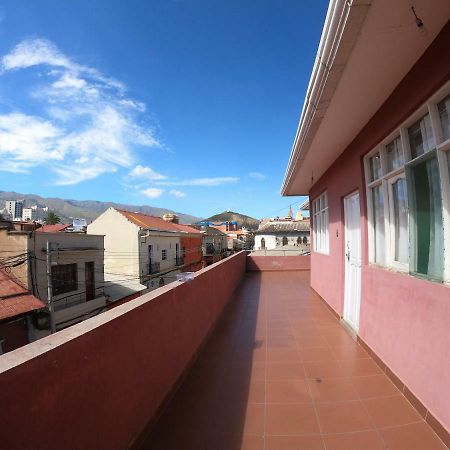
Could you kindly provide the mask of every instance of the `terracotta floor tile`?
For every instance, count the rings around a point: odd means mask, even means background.
[[[437,436],[425,422],[420,422],[413,424],[392,428],[388,428],[380,430],[382,436],[388,446],[389,450],[447,450],[447,448]]]
[[[370,357],[368,353],[359,345],[355,343],[354,345],[333,346],[329,345],[333,353],[338,360],[368,358]]]
[[[300,357],[296,349],[292,348],[272,348],[267,350],[267,362],[300,362]]]
[[[314,434],[319,434],[319,429],[314,409],[311,403],[305,403],[301,404],[266,404],[266,435],[291,435]]]
[[[266,403],[294,403],[311,402],[312,400],[310,395],[307,381],[303,379],[298,379],[294,380],[290,380],[268,381],[266,387]]]
[[[265,444],[265,450],[325,450],[323,445],[321,436],[317,435],[311,436],[267,436]]]
[[[320,335],[315,335],[308,334],[304,335],[296,335],[295,337],[298,348],[313,348],[322,347],[329,348],[329,345],[327,341],[324,337]]]
[[[340,365],[337,361],[306,361],[303,363],[306,371],[307,377],[313,379],[319,378],[321,379],[326,378],[337,377],[341,377],[346,375]]]
[[[404,425],[420,421],[421,417],[404,396],[400,395],[392,397],[362,400],[368,411],[376,426],[380,428],[385,427],[390,427]]]
[[[365,376],[370,375],[381,374],[382,372],[379,366],[370,358],[361,359],[362,358],[352,359],[338,361],[345,372],[349,376]]]
[[[364,399],[374,398],[395,396],[400,394],[400,392],[396,387],[389,379],[385,374],[381,374],[379,375],[374,375],[362,377],[356,377],[352,378],[353,385],[361,398]]]
[[[350,402],[316,403],[317,414],[319,418],[321,429],[324,434],[352,432],[373,429],[373,426],[369,417],[364,407],[360,401],[354,401]]]
[[[305,373],[303,365],[301,362],[286,363],[282,362],[267,362],[266,371],[266,376],[268,381],[275,380],[282,380],[301,379],[305,379]]]
[[[329,347],[310,348],[302,348],[300,347],[298,351],[303,362],[304,361],[333,361],[337,359]]]
[[[327,450],[382,450],[386,449],[385,443],[377,431],[364,431],[360,432],[330,435],[323,435]]]
[[[253,436],[249,435],[243,436],[241,434],[223,433],[218,433],[210,437],[207,443],[206,450],[264,450],[264,438],[261,436]],[[177,450],[187,450],[187,447],[183,446]],[[192,450],[198,450],[196,448],[192,448]],[[188,450],[191,450],[190,446]]]
[[[313,379],[308,379],[309,386],[312,397],[316,402],[324,402],[347,401],[358,400],[359,397],[350,379],[344,378],[323,378],[320,383]]]

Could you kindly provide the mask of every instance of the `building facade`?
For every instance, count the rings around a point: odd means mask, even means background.
[[[13,220],[22,220],[23,211],[24,205],[24,200],[9,200],[5,202],[5,208]]]
[[[176,280],[176,275],[182,272],[199,270],[202,266],[201,233],[197,230],[188,226],[173,222],[171,217],[164,219],[143,214],[110,208],[88,226],[87,234],[100,233],[105,236],[105,271],[106,279],[110,283],[109,290],[113,291],[112,300],[119,300],[124,292],[129,295],[144,289],[155,289]]]
[[[447,380],[450,375],[450,335],[448,325],[450,314],[450,60],[447,56],[450,39],[450,5],[447,1],[423,2],[414,14],[408,1],[396,2],[373,1],[355,8],[345,1],[331,2],[295,141],[282,188],[283,195],[309,195],[312,224],[311,286],[348,325],[363,345],[382,362],[387,371],[423,410],[426,421],[450,432],[450,410]]]
[[[46,309],[34,322],[34,338],[38,338],[50,333],[53,327],[55,331],[65,328],[99,313],[105,309],[107,300],[104,294],[103,257],[104,251],[103,236],[58,232],[17,231],[12,227],[5,227],[0,229],[0,257],[8,257],[15,256],[15,260],[10,263],[9,271],[20,284],[41,300],[46,305]],[[49,283],[51,287],[51,297],[49,297]],[[49,250],[47,253],[47,242]]]
[[[254,250],[260,250],[287,249],[309,251],[310,237],[310,222],[308,218],[300,221],[292,220],[288,221],[282,220],[274,220],[264,223],[255,233],[255,243]]]

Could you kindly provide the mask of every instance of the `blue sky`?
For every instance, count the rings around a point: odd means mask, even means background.
[[[13,0],[0,5],[0,189],[82,200],[89,199],[164,207],[203,217],[229,209],[256,217],[284,214],[290,203],[297,205],[301,198],[283,198],[279,193],[326,12],[327,1],[219,0],[104,1],[80,0],[74,2]]]

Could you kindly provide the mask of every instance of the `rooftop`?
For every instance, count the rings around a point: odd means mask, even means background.
[[[35,297],[27,290],[21,286],[8,274],[4,270],[0,269],[0,320],[2,320],[21,315],[45,307],[44,303],[42,301]]]
[[[256,234],[284,233],[291,233],[301,231],[310,231],[310,219],[305,219],[300,221],[271,221],[267,222],[259,228],[256,232]]]

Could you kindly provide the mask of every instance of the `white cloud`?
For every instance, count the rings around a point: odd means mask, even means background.
[[[172,189],[172,190],[169,191],[169,194],[173,195],[174,197],[181,198],[186,196],[187,194],[181,191]]]
[[[139,165],[133,168],[134,169],[129,172],[129,176],[135,178],[141,178],[151,180],[162,180],[167,178],[167,177],[153,170],[152,168]]]
[[[148,188],[140,191],[141,193],[150,198],[157,198],[161,196],[164,192],[164,190],[156,188]]]
[[[43,163],[57,174],[56,184],[74,184],[123,167],[130,168],[134,164],[136,146],[161,147],[152,130],[141,125],[140,114],[145,111],[145,104],[125,96],[125,87],[121,82],[105,76],[93,68],[76,63],[60,51],[52,42],[42,39],[21,41],[10,53],[0,59],[1,74],[42,65],[51,67],[49,71],[42,73],[32,91],[34,100],[40,103],[43,112],[38,116],[16,111],[0,116],[0,170],[28,172]]]
[[[238,182],[240,178],[234,177],[216,177],[212,178],[197,178],[188,180],[174,181],[165,181],[157,182],[156,184],[164,186],[218,186],[228,184],[233,184]]]
[[[250,172],[248,175],[249,177],[259,181],[264,181],[266,178],[267,177],[263,174],[259,172]]]

